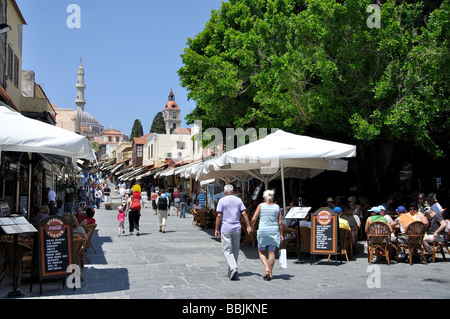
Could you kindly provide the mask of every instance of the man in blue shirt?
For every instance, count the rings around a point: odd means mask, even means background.
[[[206,199],[207,199],[206,195],[203,191],[202,189],[198,195],[197,194],[197,198],[199,201],[199,205],[205,207],[206,207]]]

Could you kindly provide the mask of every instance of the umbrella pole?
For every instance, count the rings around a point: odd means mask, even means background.
[[[286,214],[286,208],[285,191],[284,174],[284,166],[283,159],[280,160],[281,164],[281,174],[282,188],[283,206],[283,218]]]
[[[29,172],[28,181],[28,192],[27,211],[27,219],[30,220],[31,214],[31,203],[32,197],[31,199],[32,189],[32,162],[31,164],[32,157],[32,153],[28,152],[29,162],[29,169],[28,174]]]

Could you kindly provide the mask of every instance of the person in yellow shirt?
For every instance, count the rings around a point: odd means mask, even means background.
[[[350,225],[349,225],[348,221],[342,218],[339,218],[339,228],[342,228],[347,229],[351,231]],[[335,207],[334,210],[334,212],[338,214],[339,217],[343,216],[342,215],[342,209],[339,207]]]

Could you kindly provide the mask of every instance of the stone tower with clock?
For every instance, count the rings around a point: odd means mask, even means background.
[[[162,112],[165,123],[165,126],[167,134],[170,134],[170,131],[173,129],[181,128],[181,111],[175,101],[175,96],[172,90],[172,88],[168,98],[168,102],[166,103],[165,107]]]

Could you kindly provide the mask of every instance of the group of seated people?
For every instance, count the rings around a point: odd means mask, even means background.
[[[403,206],[399,206],[395,212],[399,215],[394,220],[388,215],[386,214],[383,206],[372,207],[369,211],[375,213],[368,218],[365,227],[365,231],[367,232],[371,223],[378,221],[384,222],[388,225],[391,232],[391,241],[394,243],[406,244],[405,230],[406,230],[409,224],[415,221],[421,221],[425,226],[426,232],[423,239],[423,247],[426,252],[428,258],[430,258],[432,254],[432,249],[431,247],[435,241],[440,242],[444,242],[444,232],[448,232],[448,221],[444,220],[442,213],[437,212],[429,207],[425,207],[423,213],[419,211],[418,205],[414,202],[409,205],[409,211]]]
[[[82,207],[78,206],[75,211],[75,214],[70,213],[66,213],[63,217],[65,219],[72,225],[73,229],[73,234],[78,234],[82,236],[82,237],[86,237],[86,233],[83,227],[84,226],[92,224],[96,224],[96,221],[94,217],[95,213],[95,208],[91,207],[86,208],[86,212],[83,212]],[[53,205],[45,206],[45,205],[40,207],[36,214],[31,218],[30,222],[35,225],[39,225],[40,221],[48,217],[53,216],[50,214],[51,206]]]
[[[363,230],[366,235],[370,224],[376,221],[381,221],[388,225],[391,232],[391,242],[403,244],[407,242],[404,234],[407,226],[414,221],[420,221],[425,224],[426,231],[423,242],[423,247],[427,254],[427,258],[431,258],[433,241],[444,242],[443,232],[450,232],[450,221],[445,220],[443,215],[445,211],[438,205],[436,205],[437,201],[433,194],[426,196],[423,194],[419,194],[418,201],[413,201],[406,210],[405,206],[400,206],[396,209],[386,208],[386,204],[372,207],[366,211],[368,216],[364,218],[362,213],[360,214],[356,213],[355,206],[351,203],[356,202],[354,198],[349,197],[349,205],[341,206],[334,206],[332,197],[327,200],[327,207],[331,209],[339,215],[339,227],[350,230],[352,234],[352,241],[354,249],[357,250],[357,244],[358,238]],[[288,238],[297,236],[295,228],[298,226],[298,220],[293,219],[291,220],[286,220],[284,225]],[[300,227],[311,227],[308,213],[308,219],[300,221]],[[292,202],[287,209],[287,212],[293,206]]]

